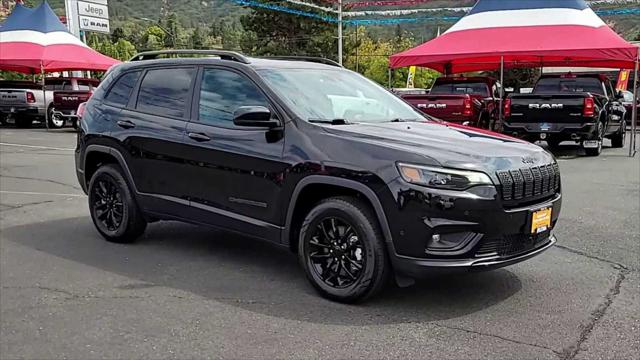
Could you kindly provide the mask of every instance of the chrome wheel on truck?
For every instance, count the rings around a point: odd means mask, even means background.
[[[52,128],[58,129],[63,127],[66,121],[59,116],[54,113],[56,113],[54,108],[50,107],[48,111],[48,117],[49,127]]]

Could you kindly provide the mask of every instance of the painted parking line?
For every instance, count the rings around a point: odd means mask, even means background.
[[[46,146],[42,146],[30,145],[22,144],[6,143],[0,142],[0,146],[22,147],[27,148],[41,149],[48,150],[72,151],[76,150],[73,148],[63,148]]]
[[[47,196],[55,196],[76,197],[86,197],[86,195],[84,194],[78,194],[60,193],[56,193],[34,192],[11,191],[0,190],[0,193],[12,194],[21,195],[26,195]]]

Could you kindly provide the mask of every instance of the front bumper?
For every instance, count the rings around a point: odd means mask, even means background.
[[[523,253],[508,257],[495,256],[487,258],[454,260],[428,260],[416,258],[397,256],[393,259],[394,270],[399,274],[413,278],[423,278],[438,272],[464,272],[487,271],[515,264],[527,260],[540,254],[555,245],[557,240],[553,234],[547,240],[529,251]]]
[[[515,204],[503,201],[499,192],[495,187],[473,190],[477,193],[438,190],[407,184],[399,179],[388,184],[388,189],[381,190],[378,195],[383,203],[394,202],[393,206],[384,206],[390,230],[391,240],[388,244],[388,250],[395,273],[412,278],[420,278],[438,271],[468,271],[487,270],[510,265],[536,256],[555,244],[556,240],[552,233],[561,210],[562,197],[559,192],[531,203]],[[531,225],[533,213],[539,210],[551,208],[551,227],[539,234],[531,234]],[[434,248],[434,235],[438,236],[440,244],[446,244],[445,248]]]

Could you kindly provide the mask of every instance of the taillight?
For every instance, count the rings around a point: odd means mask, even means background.
[[[31,92],[26,92],[26,97],[27,103],[35,103],[36,101],[34,94]]]
[[[472,114],[472,99],[467,95],[468,96],[464,99],[463,108],[463,115],[466,116],[471,116]]]
[[[589,96],[584,99],[583,114],[584,117],[593,117],[595,114],[595,102],[593,97]]]
[[[80,118],[82,118],[86,108],[86,102],[82,102],[84,103],[80,103],[77,109],[76,115]]]
[[[510,117],[511,115],[511,110],[512,100],[509,98],[508,98],[504,100],[503,107],[503,113],[504,117]]]

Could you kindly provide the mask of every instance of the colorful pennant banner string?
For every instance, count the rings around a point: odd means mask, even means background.
[[[263,3],[251,0],[230,0],[239,5],[253,7],[262,8],[285,13],[312,18],[320,20],[331,23],[337,23],[339,19],[331,17],[309,12],[290,8],[278,5]]]
[[[369,1],[343,2],[343,6],[346,8],[368,7],[379,6],[407,6],[423,4],[425,3],[435,1],[433,0],[381,0],[375,1]]]
[[[353,11],[343,12],[342,16],[347,17],[374,16],[380,15],[381,16],[397,16],[428,12],[450,11],[455,12],[467,12],[472,8],[426,8],[422,9],[414,9],[392,10],[382,10],[360,11]]]
[[[344,19],[343,22],[346,25],[393,25],[407,23],[417,23],[429,21],[438,22],[454,22],[460,20],[461,16],[441,16],[437,17],[394,18],[374,19]],[[261,8],[312,18],[331,23],[337,23],[338,19],[335,17],[294,9],[287,7],[273,4],[269,4],[251,0],[230,0],[239,5]],[[626,15],[635,15],[640,14],[640,8],[626,8],[620,9],[596,10],[595,12],[601,16]],[[344,12],[342,16],[349,17],[349,12]],[[299,0],[289,0],[290,2]],[[362,12],[353,12],[356,13],[364,13]]]

